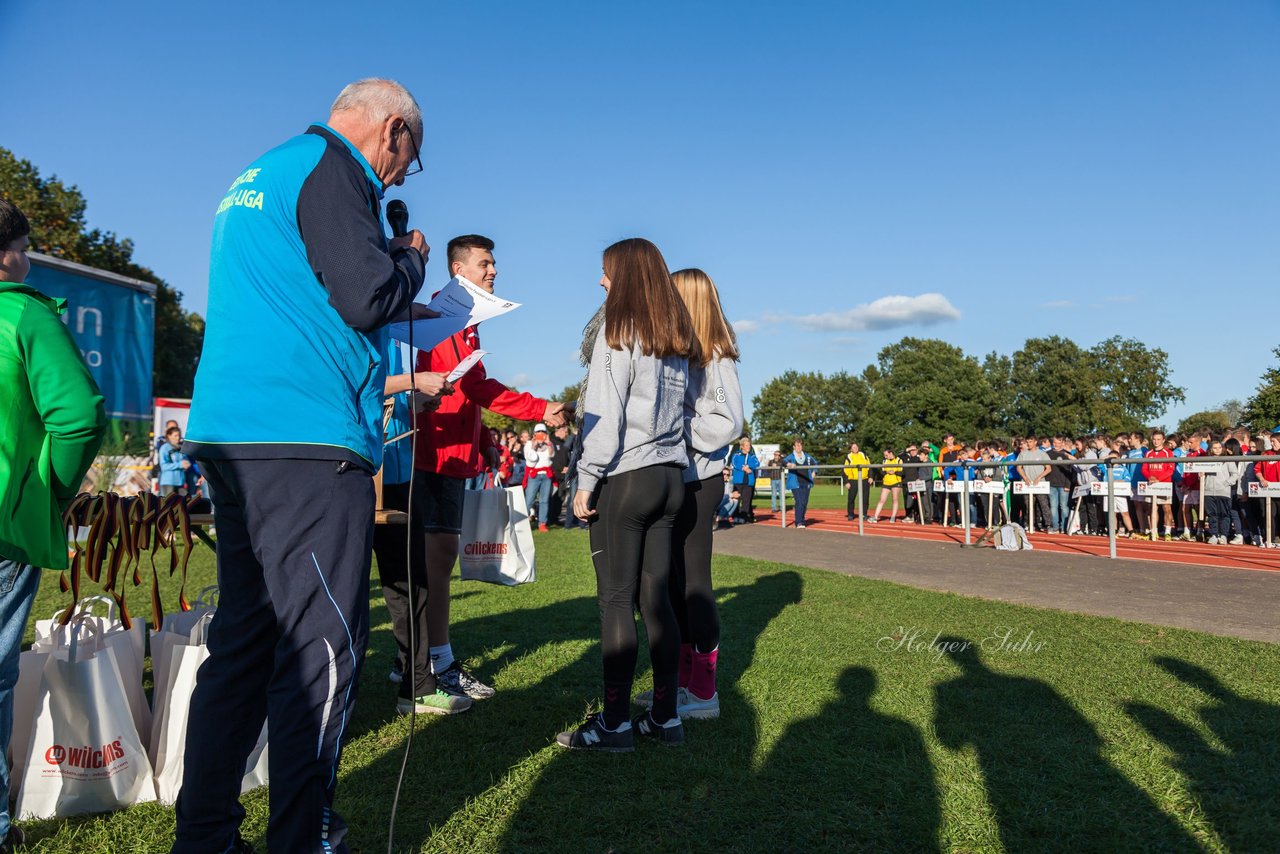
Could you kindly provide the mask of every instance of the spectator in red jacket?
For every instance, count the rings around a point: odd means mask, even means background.
[[[455,383],[455,394],[443,398],[439,408],[419,414],[417,421],[419,432],[415,462],[415,522],[426,538],[428,590],[423,591],[431,661],[439,689],[455,696],[467,696],[474,700],[489,698],[495,692],[466,671],[453,656],[449,634],[449,581],[459,548],[465,481],[499,462],[499,452],[480,417],[483,408],[520,421],[538,420],[554,427],[564,422],[563,404],[512,391],[502,383],[488,377],[482,362],[477,363]],[[478,235],[465,235],[449,241],[447,255],[450,273],[492,293],[496,274],[492,240]],[[448,373],[480,346],[477,327],[472,325],[419,355],[417,370]]]
[[[1150,530],[1152,540],[1156,539],[1161,515],[1165,518],[1164,535],[1165,541],[1173,541],[1173,509],[1171,496],[1151,496],[1150,503],[1151,507]],[[1142,466],[1143,475],[1150,483],[1168,483],[1171,489],[1176,465],[1172,463],[1147,463]],[[1151,433],[1151,448],[1145,456],[1149,459],[1173,459],[1173,450],[1165,445],[1165,434],[1157,429]]]
[[[1264,486],[1280,483],[1280,428],[1269,436],[1270,449],[1262,451],[1264,458],[1255,464],[1255,476],[1258,483]],[[1264,514],[1269,510],[1271,514],[1271,537],[1269,541],[1265,539],[1268,531],[1267,521],[1264,515],[1259,526],[1263,539],[1263,545],[1267,548],[1276,548],[1280,546],[1276,539],[1280,536],[1280,501],[1269,500],[1260,502]]]

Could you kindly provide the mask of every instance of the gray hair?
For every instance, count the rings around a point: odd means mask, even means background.
[[[392,115],[399,115],[406,121],[421,145],[423,130],[423,122],[420,107],[407,89],[396,81],[382,78],[367,78],[349,84],[341,91],[331,107],[332,113],[354,110],[363,112],[372,123],[379,124]]]

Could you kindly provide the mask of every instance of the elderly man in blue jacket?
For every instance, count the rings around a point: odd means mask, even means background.
[[[422,115],[412,95],[393,81],[372,79],[350,84],[339,94],[326,124],[316,124],[255,160],[236,177],[216,210],[213,232],[207,326],[183,451],[198,459],[213,489],[218,531],[219,604],[209,632],[209,658],[200,670],[188,727],[183,786],[178,799],[176,852],[250,851],[238,831],[245,812],[238,801],[245,763],[265,720],[269,722],[271,789],[267,842],[272,852],[345,852],[346,823],[332,808],[342,741],[347,735],[367,640],[369,583],[375,499],[372,476],[382,464],[386,324],[405,318],[422,284],[429,248],[418,231],[387,241],[381,215],[383,191],[421,168]]]
[[[732,473],[732,484],[741,496],[737,514],[741,521],[754,522],[753,499],[757,473],[761,463],[752,448],[751,438],[743,436],[739,442],[739,450],[732,455],[730,462]]]

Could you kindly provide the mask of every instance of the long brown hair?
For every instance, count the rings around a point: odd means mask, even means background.
[[[613,244],[605,250],[603,258],[604,272],[611,282],[605,305],[605,339],[612,349],[640,348],[645,355],[661,358],[672,356],[699,358],[691,318],[671,279],[665,260],[653,242],[640,238],[630,238]]]
[[[724,316],[716,285],[706,273],[696,267],[673,272],[672,280],[690,314],[695,337],[699,345],[701,366],[705,366],[714,358],[738,360],[740,356],[734,332]]]

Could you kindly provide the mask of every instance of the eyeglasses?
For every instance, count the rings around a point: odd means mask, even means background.
[[[404,178],[423,172],[423,166],[420,157],[420,148],[407,122],[403,128],[408,134],[413,145],[414,151],[414,160],[416,163],[416,167],[411,167],[405,172]]]

